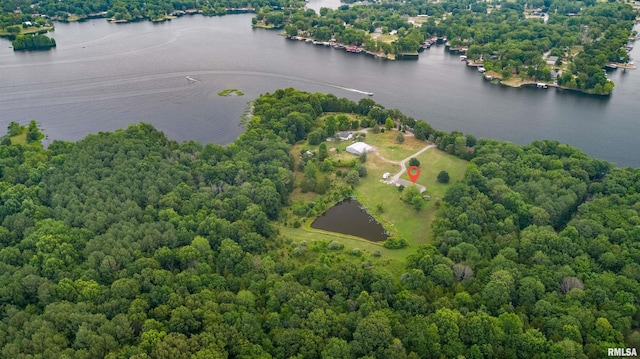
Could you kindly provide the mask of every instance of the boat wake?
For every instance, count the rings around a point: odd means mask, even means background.
[[[201,82],[201,81],[189,76],[186,76],[186,79],[191,82]]]
[[[359,93],[371,96],[373,95],[373,93],[359,90],[351,88],[341,87],[343,86],[332,85],[332,87],[340,89],[347,91]]]

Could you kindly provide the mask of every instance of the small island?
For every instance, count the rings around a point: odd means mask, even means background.
[[[15,40],[12,41],[12,44],[14,51],[29,50],[46,50],[51,48],[56,47],[56,40],[45,35],[17,35]]]
[[[228,97],[229,96],[243,96],[244,94],[243,92],[237,89],[225,89],[225,90],[218,92],[218,96]]]

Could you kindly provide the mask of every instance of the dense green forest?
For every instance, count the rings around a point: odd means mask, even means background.
[[[90,135],[78,142],[53,141],[45,150],[40,142],[43,136],[34,121],[25,128],[13,122],[0,142],[0,356],[4,358],[457,358],[602,358],[609,347],[640,347],[640,170],[616,168],[559,142],[541,141],[524,146],[433,130],[424,120],[416,121],[365,99],[357,103],[331,95],[303,93],[289,88],[258,97],[244,133],[229,146],[173,141],[146,123],[114,132]],[[277,232],[295,186],[292,145],[349,123],[318,123],[318,117],[328,112],[359,113],[368,119],[359,126],[377,126],[389,117],[401,123],[419,139],[435,141],[441,149],[472,160],[463,181],[451,185],[433,224],[434,236],[429,246],[414,248],[402,273],[394,273],[348,248],[332,248],[322,241],[307,243]]]

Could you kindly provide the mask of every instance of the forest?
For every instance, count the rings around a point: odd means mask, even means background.
[[[92,134],[77,142],[52,141],[45,150],[41,142],[43,135],[34,120],[27,126],[12,122],[0,142],[0,356],[6,358],[414,358],[602,358],[608,348],[640,347],[640,170],[616,167],[555,141],[538,141],[525,146],[440,131],[366,98],[357,103],[330,95],[285,89],[257,98],[245,132],[230,146],[173,141],[146,123],[109,133]],[[433,223],[433,237],[428,245],[412,249],[401,273],[395,273],[348,248],[334,248],[322,241],[307,242],[281,235],[278,230],[296,185],[291,146],[333,126],[316,120],[323,114],[336,112],[364,114],[368,120],[360,126],[377,126],[392,117],[422,140],[434,141],[443,150],[472,160],[463,180],[452,184]],[[462,150],[468,143],[474,151]]]

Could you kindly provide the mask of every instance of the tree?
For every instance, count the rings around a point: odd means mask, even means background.
[[[377,311],[372,313],[360,321],[357,325],[353,336],[353,340],[350,344],[353,352],[359,356],[374,353],[387,347],[392,342],[393,338],[391,331],[391,327],[389,319],[380,311]]]
[[[24,126],[20,126],[20,124],[14,121],[11,121],[7,129],[8,130],[7,135],[11,137],[19,135],[25,130]]]
[[[396,142],[400,144],[402,144],[403,143],[405,139],[403,134],[401,133],[403,132],[398,132],[398,135],[396,137]]]
[[[437,181],[440,183],[448,183],[450,179],[449,176],[448,172],[447,172],[443,170],[438,174],[437,179]]]
[[[422,120],[418,120],[415,124],[413,130],[416,139],[423,140],[424,140],[428,139],[433,130],[432,129],[426,122]]]
[[[388,130],[390,130],[394,128],[395,127],[394,122],[391,118],[387,117],[385,121],[385,128]]]
[[[372,127],[372,131],[375,135],[376,134],[380,133],[380,128],[378,124],[377,123]]]
[[[313,160],[308,160],[304,168],[304,176],[301,184],[301,188],[303,192],[313,191],[316,186],[317,176],[317,169]]]
[[[360,179],[359,173],[355,170],[350,170],[345,177],[345,181],[349,184],[352,185],[356,185],[359,181],[359,177]]]
[[[358,165],[356,168],[356,172],[357,171],[359,176],[362,177],[366,177],[367,175],[367,170],[366,166],[362,165]]]
[[[420,167],[420,162],[417,158],[412,157],[409,161],[409,166],[413,166]]]
[[[471,134],[467,134],[466,137],[466,145],[469,147],[473,147],[476,145],[477,141],[476,137],[475,136]]]
[[[325,143],[321,143],[319,147],[318,154],[318,160],[319,162],[323,162],[328,156],[328,152],[327,147]]]

